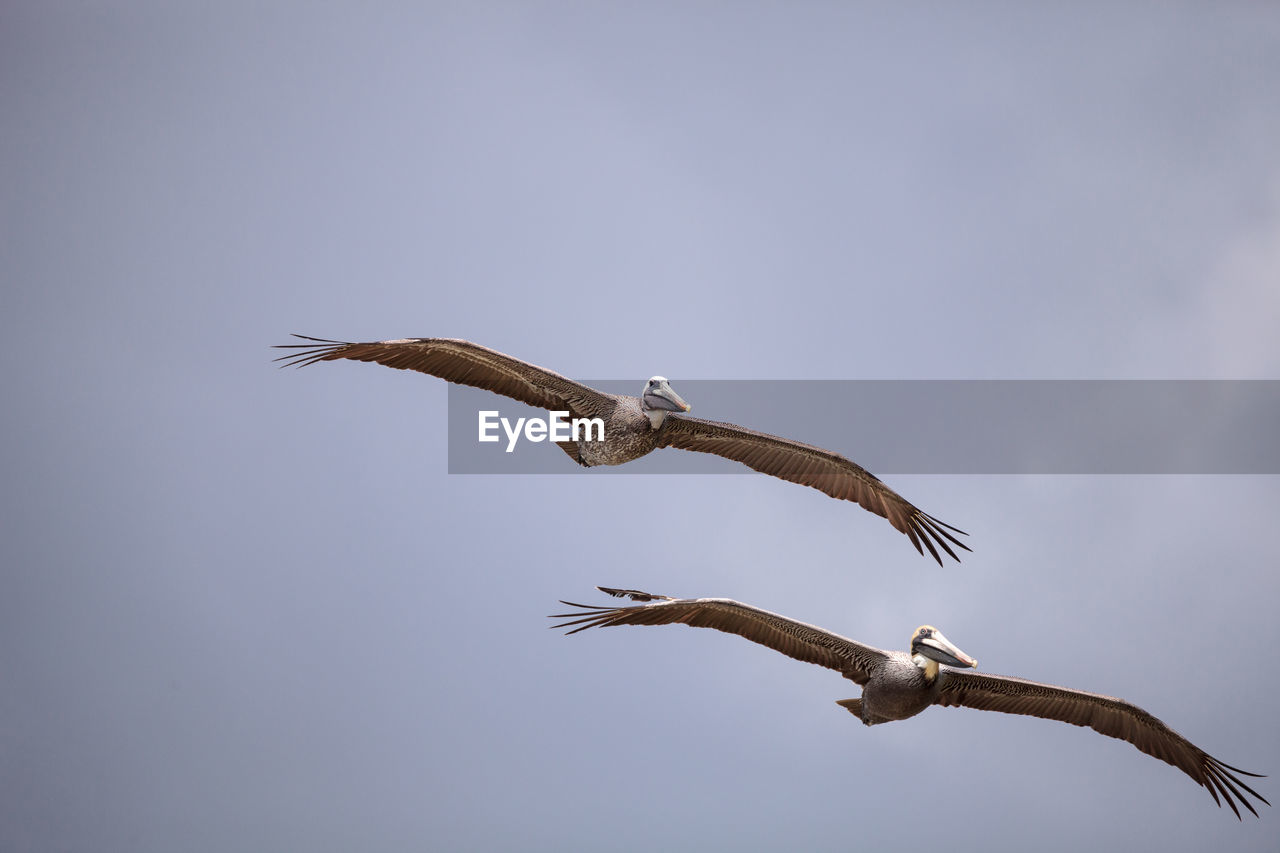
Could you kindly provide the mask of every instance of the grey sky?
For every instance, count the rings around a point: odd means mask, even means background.
[[[1238,823],[1182,774],[1118,741],[1052,722],[946,708],[868,730],[834,704],[857,686],[734,637],[681,627],[608,629],[567,638],[545,628],[559,598],[595,602],[594,584],[737,598],[881,646],[901,648],[919,623],[935,623],[987,669],[1119,695],[1142,705],[1224,762],[1280,774],[1276,678],[1280,481],[1274,476],[894,476],[889,483],[927,511],[970,532],[975,554],[939,570],[878,519],[813,491],[757,476],[448,476],[444,382],[359,363],[275,371],[269,348],[294,332],[355,340],[408,336],[462,336],[576,377],[703,379],[1280,378],[1280,11],[1267,4],[1117,4],[1085,13],[999,4],[885,9],[869,4],[309,4],[9,3],[0,15],[0,234],[4,536],[0,541],[0,847],[6,850],[400,850],[893,849],[946,844],[953,850],[1274,850],[1279,812]],[[860,459],[856,421],[837,450]],[[1274,775],[1256,787],[1277,803]]]

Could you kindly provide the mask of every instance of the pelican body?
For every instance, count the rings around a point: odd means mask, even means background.
[[[936,628],[926,625],[920,627],[912,638],[912,654],[888,650],[873,667],[864,684],[862,697],[858,700],[840,700],[842,704],[869,726],[908,718],[916,715],[937,702],[940,688],[940,663],[962,668],[975,667],[978,663],[956,647]]]
[[[668,414],[672,412],[687,412],[692,408],[672,389],[666,377],[654,376],[647,382],[642,398],[610,394],[601,396],[613,399],[606,416],[603,441],[559,442],[561,449],[582,466],[617,465],[642,457],[659,447],[659,441]]]
[[[630,606],[592,606],[561,601],[579,610],[551,617],[568,620],[552,627],[571,627],[570,635],[596,626],[682,624],[733,633],[799,660],[833,669],[864,688],[861,697],[837,702],[869,726],[913,717],[932,705],[958,706],[1045,718],[1091,728],[1103,735],[1128,741],[1137,748],[1178,768],[1207,790],[1220,807],[1223,800],[1240,819],[1237,801],[1257,817],[1250,795],[1266,805],[1270,803],[1236,775],[1259,776],[1218,761],[1146,711],[1121,699],[1012,677],[973,672],[978,664],[931,625],[920,626],[912,637],[909,652],[886,651],[857,642],[814,626],[725,598],[678,599],[639,591],[598,587],[603,593],[644,603]]]
[[[604,423],[604,439],[555,442],[572,459],[583,466],[620,465],[664,447],[715,454],[774,477],[814,488],[832,497],[856,503],[887,520],[923,555],[925,549],[941,565],[939,549],[958,561],[952,546],[971,550],[952,535],[965,533],[923,512],[863,468],[840,454],[799,442],[729,424],[683,416],[691,408],[661,375],[649,378],[640,397],[604,393],[551,371],[462,339],[418,338],[362,343],[340,342],[294,335],[311,343],[278,346],[297,351],[276,360],[299,367],[323,361],[350,359],[425,373],[456,383],[485,389],[539,408],[569,412],[571,418],[600,418]]]

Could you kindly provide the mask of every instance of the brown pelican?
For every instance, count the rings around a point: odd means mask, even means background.
[[[343,342],[293,335],[310,343],[277,346],[298,351],[275,360],[299,367],[322,361],[351,359],[430,374],[452,382],[482,388],[543,409],[569,412],[571,418],[600,418],[604,423],[604,440],[555,442],[581,466],[622,464],[645,455],[657,448],[669,447],[714,454],[743,463],[756,471],[817,489],[832,497],[852,501],[887,520],[923,554],[921,543],[941,566],[936,545],[955,560],[959,559],[948,543],[971,550],[951,534],[964,532],[921,511],[866,470],[843,456],[814,446],[728,424],[669,414],[691,409],[662,376],[651,377],[640,397],[606,394],[547,370],[466,340],[420,338],[361,343]]]
[[[1089,727],[1102,734],[1127,741],[1142,751],[1177,767],[1206,789],[1221,807],[1220,794],[1239,819],[1236,798],[1257,817],[1257,812],[1244,793],[1271,804],[1234,774],[1258,776],[1213,758],[1143,709],[1117,698],[1012,677],[970,672],[978,664],[931,625],[920,626],[911,638],[910,652],[884,651],[804,623],[725,598],[678,599],[636,591],[598,587],[602,592],[647,603],[615,607],[562,603],[582,610],[550,617],[571,620],[552,627],[575,627],[569,635],[596,626],[683,624],[733,633],[799,660],[831,668],[863,687],[862,697],[837,701],[868,726],[912,717],[931,705],[958,706],[1041,717]]]

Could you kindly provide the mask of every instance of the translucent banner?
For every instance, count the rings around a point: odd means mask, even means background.
[[[687,380],[671,379],[672,388],[693,407],[690,416],[729,423],[842,453],[875,474],[1280,474],[1280,380]],[[552,430],[569,430],[570,424],[549,423],[548,413],[486,391],[450,384],[448,458],[450,474],[562,474],[587,471],[549,440]],[[746,466],[708,454],[663,448],[620,467],[591,469],[635,474],[750,473]],[[584,381],[588,386],[611,393],[639,395],[645,383],[633,379]]]

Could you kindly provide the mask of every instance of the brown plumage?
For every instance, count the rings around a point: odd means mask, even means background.
[[[862,697],[838,702],[869,725],[909,718],[931,705],[958,706],[1045,718],[1091,728],[1104,735],[1126,741],[1146,753],[1177,767],[1206,789],[1220,806],[1223,799],[1239,819],[1237,801],[1258,816],[1246,794],[1269,806],[1268,801],[1235,775],[1260,776],[1224,763],[1204,752],[1153,715],[1123,699],[1016,678],[970,671],[977,663],[963,654],[931,626],[922,626],[913,637],[911,653],[881,650],[804,623],[728,599],[677,599],[637,591],[598,587],[610,595],[646,602],[640,605],[595,607],[562,601],[580,611],[550,617],[569,620],[552,627],[572,627],[570,634],[598,626],[683,624],[733,633],[799,660],[830,668],[863,687]]]
[[[863,468],[840,454],[799,442],[729,424],[670,414],[687,408],[662,377],[652,378],[643,397],[607,394],[543,368],[462,339],[422,338],[360,343],[333,341],[294,335],[311,343],[280,346],[298,351],[279,358],[285,365],[299,366],[344,359],[363,361],[434,375],[448,381],[485,389],[542,409],[569,411],[571,418],[601,418],[605,424],[605,441],[557,442],[562,450],[581,465],[616,465],[641,457],[657,448],[668,447],[713,454],[742,463],[758,472],[817,489],[836,499],[851,501],[882,517],[907,536],[918,552],[926,550],[941,565],[940,549],[955,560],[959,559],[951,546],[971,550],[952,535],[965,533],[923,512]],[[660,380],[659,392],[650,392]]]

